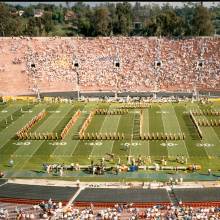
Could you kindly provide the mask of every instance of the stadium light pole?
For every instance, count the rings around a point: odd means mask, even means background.
[[[157,97],[158,85],[159,76],[158,75],[158,68],[157,66],[155,72],[156,70],[156,80],[154,88],[154,92],[153,96],[156,100]]]
[[[74,64],[73,65],[76,71],[77,86],[77,100],[79,101],[80,94],[79,79],[79,63],[75,58]]]
[[[40,97],[40,91],[37,84],[36,79],[35,77],[34,79],[34,89],[36,93],[37,96],[37,100],[40,101],[41,100]]]
[[[79,77],[78,68],[77,69],[77,73],[76,71],[77,77],[77,98],[79,102],[80,94],[79,81]]]
[[[157,52],[156,50],[157,56],[156,54],[157,58],[157,61],[156,60],[155,65],[156,79],[154,91],[154,95],[153,95],[155,99],[157,98],[158,86],[159,82],[158,84],[159,78],[159,68],[161,67],[161,63],[160,58],[161,57],[160,54],[161,56],[160,45],[160,39],[161,38],[157,39]],[[158,63],[156,62],[159,62],[160,64],[158,67]]]
[[[34,82],[34,89],[36,93],[37,97],[37,100],[40,101],[41,100],[40,97],[40,91],[37,84],[37,80],[34,73],[35,73],[35,68],[34,70],[32,66],[31,68],[31,70],[33,77],[34,75],[34,80],[33,78]]]
[[[40,98],[40,92],[38,86],[37,89],[37,97],[38,101],[42,100]]]
[[[197,92],[197,80],[198,82],[201,77],[202,73],[203,62],[201,61],[203,61],[203,57],[205,49],[203,48],[205,48],[203,43],[203,41],[200,49],[200,53],[199,62],[197,65],[198,70],[197,68],[197,75],[196,73],[197,78],[195,84],[195,94],[197,101],[199,98],[199,92]],[[205,45],[206,47],[206,44]]]
[[[32,58],[31,60],[31,75],[35,77],[33,78],[34,82],[34,90],[36,93],[38,102],[39,101],[41,101],[40,96],[40,91],[37,84],[37,80],[35,72],[36,71],[35,62],[32,62],[34,59]],[[33,50],[32,49],[32,45],[28,45],[29,51],[32,55]]]
[[[120,61],[117,45],[117,43],[115,43],[115,39],[116,38],[112,37],[112,41],[115,48],[115,56],[113,60],[113,71],[115,75],[116,83],[115,99],[116,98],[118,98],[118,77],[120,65]]]
[[[118,75],[119,71],[120,63],[119,59],[117,58],[116,62],[114,62],[115,75],[116,81],[116,87],[115,98],[118,98]]]

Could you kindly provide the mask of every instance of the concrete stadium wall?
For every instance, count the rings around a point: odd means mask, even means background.
[[[77,97],[77,92],[75,91],[66,91],[62,92],[44,92],[40,94],[42,98],[45,97],[49,96],[50,97],[59,97],[76,99]],[[114,97],[115,95],[115,93],[110,91],[101,91],[87,92],[83,92],[83,91],[79,93],[81,94],[79,95],[90,98],[103,98],[106,96],[110,97]],[[186,97],[190,98],[194,95],[192,93],[186,92],[157,92],[157,97],[168,97],[172,96],[179,97]],[[127,97],[128,95],[131,97],[152,97],[154,93],[155,92],[120,92],[122,93],[118,93],[118,97]],[[216,97],[220,97],[220,92],[213,91],[207,92],[205,92],[203,91],[198,93],[202,96]],[[27,96],[30,94],[26,94]]]

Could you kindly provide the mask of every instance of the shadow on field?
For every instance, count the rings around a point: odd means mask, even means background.
[[[183,114],[183,119],[189,132],[188,132],[190,136],[192,139],[193,140],[200,140],[199,134],[198,133],[190,118],[191,117],[187,114]]]
[[[208,173],[198,173],[199,175],[206,176],[212,176]]]
[[[46,171],[38,170],[31,170],[31,172],[33,172],[37,174],[44,173],[46,173]]]

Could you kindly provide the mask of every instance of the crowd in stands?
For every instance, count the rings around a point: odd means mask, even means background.
[[[118,87],[119,91],[146,91],[158,89],[165,91],[192,91],[196,83],[197,88],[204,89],[216,90],[220,89],[220,38],[214,37],[178,39],[134,37],[108,37],[86,38],[79,37],[71,38],[23,38],[12,38],[0,39],[0,50],[1,54],[10,54],[11,65],[23,66],[20,71],[24,74],[28,75],[30,82],[36,81],[40,89],[44,85],[51,85],[58,82],[63,82],[63,90],[73,89],[77,89],[77,74],[79,77],[79,85],[82,90],[114,90]],[[1,71],[2,70],[11,68],[3,63],[0,66]],[[34,83],[29,87],[34,89]]]
[[[154,206],[150,208],[135,208],[132,203],[123,205],[115,204],[114,208],[95,208],[92,203],[89,207],[80,209],[73,206],[62,207],[62,203],[61,202],[57,204],[52,202],[52,200],[49,200],[48,203],[42,203],[38,206],[41,207],[42,212],[40,214],[41,219],[53,219],[52,216],[56,219],[64,219],[75,220],[77,219],[90,220],[94,219],[99,220],[117,220],[121,219],[134,220],[138,219],[155,220],[175,220],[179,219],[188,220],[199,220],[197,219],[206,220],[218,220],[220,217],[220,208],[214,207],[202,207],[198,208],[188,207],[184,207],[180,205],[176,206],[172,205],[168,206]]]
[[[0,208],[0,219],[3,220],[9,220],[13,219],[20,220],[25,220],[40,219],[36,217],[40,214],[39,213],[35,213],[33,209],[31,209],[30,205],[29,207],[21,208],[22,207],[17,207],[17,205],[14,206],[12,210],[12,204],[9,205],[9,204],[4,204],[6,207],[4,208]],[[7,206],[8,205],[10,206],[10,209],[7,209]]]
[[[220,208],[212,206],[208,207],[188,207],[181,205],[181,200],[178,205],[169,205],[165,206],[157,205],[147,208],[136,208],[133,203],[123,204],[115,204],[114,207],[104,208],[100,208],[96,207],[91,203],[89,207],[80,208],[73,205],[66,206],[61,203],[63,202],[55,202],[50,199],[48,202],[42,202],[29,208],[30,209],[25,209],[15,206],[13,213],[16,214],[9,213],[6,208],[0,208],[0,219],[12,219],[12,216],[16,215],[16,219],[20,220],[37,219],[58,220],[56,219],[81,220],[121,220],[119,219],[133,220],[139,219],[154,220],[216,220],[220,219]]]

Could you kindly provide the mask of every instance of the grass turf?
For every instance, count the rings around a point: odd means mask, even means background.
[[[184,132],[186,136],[185,140],[169,141],[156,141],[136,140],[140,131],[139,122],[139,113],[140,109],[130,109],[128,114],[122,115],[95,115],[87,129],[88,132],[99,132],[103,133],[108,132],[124,132],[126,140],[98,140],[94,141],[90,140],[82,141],[76,139],[77,134],[90,111],[96,108],[113,109],[124,105],[117,103],[101,103],[96,102],[65,104],[64,103],[56,104],[41,103],[35,104],[29,104],[20,101],[5,104],[0,106],[0,170],[6,171],[9,177],[18,177],[26,171],[42,171],[42,163],[62,163],[69,164],[73,162],[86,165],[90,165],[90,159],[97,161],[111,153],[115,154],[116,158],[115,163],[120,159],[122,163],[126,163],[128,155],[130,155],[136,158],[140,155],[143,157],[151,156],[151,160],[155,161],[164,157],[168,160],[168,165],[178,165],[174,162],[177,155],[183,155],[188,158],[188,165],[193,163],[202,165],[202,171],[207,171],[208,168],[218,172],[220,159],[220,127],[200,127],[204,135],[203,141],[200,139],[194,126],[191,121],[190,117],[185,113],[192,109],[220,109],[220,103],[204,105],[189,102],[170,104],[152,104],[152,108],[147,108],[143,110],[143,120],[142,133],[152,132],[167,133],[175,133]],[[56,132],[60,133],[74,113],[80,108],[82,114],[63,141],[39,140],[28,140],[20,141],[15,139],[15,133],[44,108],[49,112],[47,116],[32,128],[31,132]],[[220,119],[220,116],[195,116],[199,118]],[[12,157],[15,163],[13,168],[8,167],[8,162]],[[4,123],[7,118],[7,124]],[[11,114],[13,119],[11,121]]]

